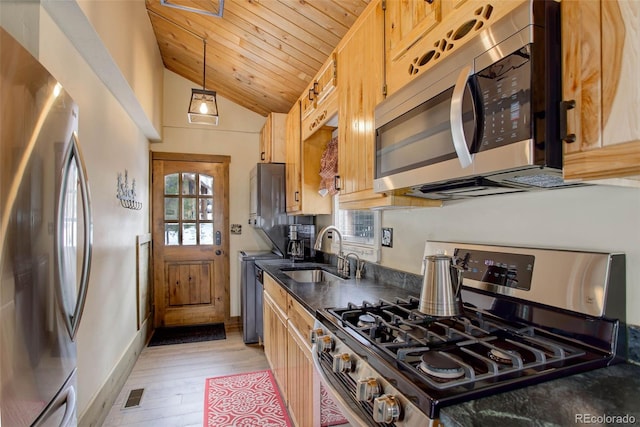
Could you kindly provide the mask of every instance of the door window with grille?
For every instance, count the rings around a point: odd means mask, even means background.
[[[214,220],[213,209],[214,199],[213,195],[214,177],[209,175],[191,172],[180,172],[164,175],[164,243],[169,246],[190,245],[213,245]]]

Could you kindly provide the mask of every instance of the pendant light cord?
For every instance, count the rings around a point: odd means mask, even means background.
[[[207,90],[205,89],[206,77],[206,39],[203,38],[203,83],[203,90]]]

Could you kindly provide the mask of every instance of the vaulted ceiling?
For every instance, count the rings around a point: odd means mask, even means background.
[[[371,0],[146,0],[147,11],[155,33],[165,67],[183,77],[194,82],[194,87],[202,88],[203,78],[204,39],[206,42],[206,89],[216,91],[219,95],[261,115],[266,115],[270,112],[287,112],[309,83],[341,39]]]

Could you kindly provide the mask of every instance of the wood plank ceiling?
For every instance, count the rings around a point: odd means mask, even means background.
[[[370,0],[223,0],[222,18],[170,6],[181,6],[208,12],[214,15],[219,13],[220,0],[146,0],[147,11],[156,36],[165,67],[194,83],[196,88],[201,88],[203,81],[203,40],[206,39],[206,89],[216,91],[221,96],[266,117],[269,112],[287,112],[309,84],[335,47],[366,6]]]

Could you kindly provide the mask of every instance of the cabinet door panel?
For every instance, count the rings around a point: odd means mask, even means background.
[[[373,188],[373,178],[375,139],[374,112],[375,106],[383,100],[382,90],[384,79],[384,49],[383,30],[384,20],[382,8],[379,5],[372,9],[367,9],[368,15],[360,22],[359,26],[347,43],[341,48],[338,54],[339,110],[339,160],[338,164],[341,186],[341,195]]]
[[[319,425],[320,417],[320,409],[318,404],[320,395],[319,390],[319,383],[314,380],[314,368],[311,354],[311,350],[306,343],[306,340],[302,337],[293,324],[289,321],[289,330],[287,348],[287,355],[288,369],[287,376],[288,382],[287,386],[289,399],[288,398],[289,410],[297,426],[314,426]]]
[[[576,106],[567,112],[567,133],[576,135],[576,142],[569,144],[565,144],[565,153],[577,152],[601,147],[601,83],[602,79],[600,61],[593,59],[601,57],[601,39],[598,31],[592,30],[601,26],[601,18],[599,2],[595,1],[582,2],[571,0],[561,2],[562,11],[563,57],[563,100],[575,100]]]
[[[279,309],[267,292],[264,293],[263,316],[264,338],[265,355],[269,363],[279,387],[285,401],[287,400],[287,323],[285,314]]]
[[[387,3],[387,7],[385,19],[385,29],[387,40],[387,52],[390,61],[395,60],[404,53],[434,27],[441,20],[441,4],[440,0],[436,0],[429,2],[422,0],[404,0],[400,1],[391,1]]]
[[[301,111],[300,102],[296,101],[287,116],[286,123],[286,205],[287,213],[295,213],[301,209],[300,199],[301,191],[301,134],[300,130],[301,122]]]
[[[640,140],[640,121],[638,117],[640,109],[640,87],[638,83],[640,72],[640,1],[603,1],[601,10],[602,16],[602,91],[603,142],[605,146]]]
[[[563,172],[565,179],[600,179],[632,177],[637,179],[640,174],[640,123],[637,119],[637,112],[640,107],[640,88],[636,82],[640,64],[640,3],[633,1],[588,1],[566,0],[562,2],[563,100],[575,100],[575,107],[567,112],[567,133],[575,135],[575,142],[564,144]],[[626,186],[631,182],[620,181]]]

